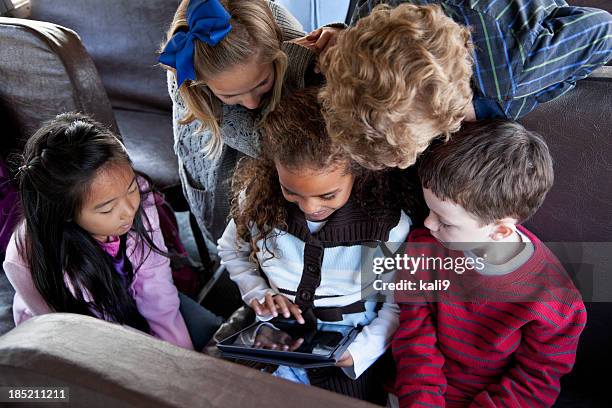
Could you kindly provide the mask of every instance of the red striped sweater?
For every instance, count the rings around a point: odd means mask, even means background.
[[[392,348],[397,367],[396,391],[401,407],[423,406],[428,407],[550,407],[560,392],[560,377],[572,370],[579,337],[586,323],[586,312],[579,293],[568,278],[565,290],[557,290],[552,298],[538,302],[505,302],[495,301],[459,302],[442,298],[435,302],[401,304],[400,326],[393,340]],[[534,235],[521,228],[534,244],[534,252],[529,260],[519,269],[506,275],[486,278],[494,280],[500,289],[517,290],[517,281],[524,285],[538,276],[556,274],[562,269],[557,259]],[[436,242],[425,230],[414,230],[409,237],[408,254],[411,242]]]

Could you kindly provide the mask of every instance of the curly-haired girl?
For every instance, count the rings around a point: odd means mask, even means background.
[[[390,303],[379,304],[375,301],[363,300],[362,290],[368,283],[361,273],[361,252],[366,242],[403,242],[409,231],[412,220],[401,208],[409,192],[396,172],[371,172],[354,165],[344,151],[329,141],[317,100],[317,89],[307,89],[283,98],[277,109],[269,114],[263,124],[262,145],[262,158],[243,160],[239,165],[233,184],[232,219],[219,242],[219,253],[232,278],[238,285],[244,301],[255,310],[261,320],[281,314],[288,318],[292,316],[299,322],[314,320],[364,327],[335,367],[314,372],[280,366],[277,375],[373,401],[384,402],[381,377],[368,369],[383,355],[398,324],[397,305]]]

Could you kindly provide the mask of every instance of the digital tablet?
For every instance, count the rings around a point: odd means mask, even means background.
[[[270,322],[257,322],[218,343],[217,347],[228,357],[300,367],[314,367],[332,365],[339,359],[358,333],[358,329],[351,326],[321,323],[316,326],[308,326],[300,324],[293,320],[281,320]]]

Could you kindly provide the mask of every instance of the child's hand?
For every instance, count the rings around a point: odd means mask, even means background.
[[[307,36],[296,38],[289,41],[304,47],[305,47],[318,54],[318,56],[314,70],[317,73],[322,73],[319,62],[321,55],[327,51],[332,46],[336,43],[337,34],[342,30],[340,28],[330,27],[321,27],[311,32]]]
[[[263,316],[271,314],[273,317],[277,317],[279,311],[286,318],[293,316],[298,323],[302,324],[306,323],[302,316],[301,309],[296,305],[290,301],[284,296],[279,294],[274,296],[270,294],[266,294],[264,302],[260,303],[255,299],[252,300],[250,305],[257,315]]]
[[[307,41],[313,43],[314,51],[320,54],[326,51],[330,47],[336,43],[337,35],[341,30],[340,28],[332,27],[321,27],[311,32],[305,37]]]
[[[281,313],[285,318],[290,318],[292,315],[298,323],[302,324],[306,323],[302,315],[301,309],[284,296],[282,295],[277,295],[273,297],[273,299],[276,307]],[[276,313],[274,316],[276,317]]]
[[[354,365],[354,361],[351,354],[350,355],[349,351],[345,351],[340,359],[340,360],[337,361],[335,365],[338,367],[351,367]]]
[[[305,47],[312,51],[316,53],[318,53],[318,52],[316,48],[316,42],[308,39],[308,35],[303,37],[299,37],[291,40],[289,42]]]
[[[337,35],[341,30],[340,28],[330,27],[322,27],[313,31],[304,38],[312,44],[309,48],[318,54],[319,54],[314,69],[315,73],[324,73],[321,68],[320,61],[322,55],[331,47],[336,44]]]

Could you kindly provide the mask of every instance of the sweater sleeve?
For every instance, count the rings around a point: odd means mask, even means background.
[[[359,333],[347,349],[353,358],[354,364],[352,367],[343,368],[343,370],[348,377],[356,379],[380,357],[390,345],[394,334],[398,327],[399,323],[399,308],[396,303],[385,302],[375,318]],[[398,224],[390,231],[387,246],[396,247],[401,243],[405,241],[409,233],[412,222],[409,216],[402,212]]]
[[[607,63],[612,57],[612,15],[606,11],[592,8],[574,7],[556,7],[544,19],[532,19],[538,23],[536,27],[530,28],[527,32],[539,32],[530,49],[526,50],[515,58],[521,62],[516,67],[514,96],[510,100],[500,102],[503,107],[507,117],[516,119],[526,115],[539,104],[549,101],[573,89],[577,81],[587,77],[597,68]],[[530,22],[517,17],[531,18],[540,8],[531,13],[527,10],[516,14],[515,33]],[[539,2],[531,2],[528,7],[536,7]]]
[[[36,288],[29,268],[19,252],[17,245],[17,236],[23,234],[24,228],[22,223],[12,235],[7,248],[5,259],[3,263],[3,269],[9,281],[15,290],[15,294],[13,304],[13,312],[15,324],[18,325],[31,317],[52,312],[51,308],[47,304],[40,293]]]
[[[137,307],[142,316],[146,319],[154,336],[183,348],[193,349],[193,345],[184,320],[179,310],[180,302],[177,289],[173,283],[169,259],[165,256],[158,254],[147,248],[142,250],[143,243],[134,247],[132,252],[127,254],[134,267],[135,272],[131,290]],[[149,226],[151,237],[155,245],[162,251],[167,251],[159,224],[159,218],[155,205],[151,202],[143,205]],[[150,198],[152,201],[152,194],[148,194]]]
[[[349,377],[353,379],[357,378],[364,372],[382,355],[391,343],[391,339],[398,326],[399,307],[395,304],[389,303],[385,303],[378,313],[377,317],[370,322],[356,337],[354,341],[350,344],[347,350],[352,356],[354,363],[352,367],[343,368],[344,373]]]
[[[249,305],[254,298],[261,302],[267,293],[276,294],[268,285],[258,271],[257,265],[249,259],[251,250],[249,244],[243,241],[238,239],[235,221],[231,220],[225,230],[218,242],[218,253],[221,260],[221,264],[227,268],[230,278],[237,284],[244,302]]]
[[[571,371],[575,360],[579,337],[586,324],[586,311],[581,300],[570,303],[553,302],[540,302],[526,305],[531,309],[536,319],[530,322],[524,327],[521,342],[514,355],[514,364],[498,382],[490,386],[475,397],[469,407],[529,406],[536,407],[551,407],[560,392],[560,377]]]
[[[304,36],[305,34],[303,27],[295,17],[285,8],[281,5],[271,1],[267,2],[278,25],[281,30],[283,41],[286,41]]]
[[[396,391],[401,407],[421,406],[438,407],[445,407],[444,395],[446,390],[446,379],[443,373],[444,358],[437,346],[437,336],[431,311],[431,305],[424,303],[407,303],[401,305],[399,328],[395,334],[392,345],[393,356],[396,362],[397,371],[396,384]]]
[[[316,62],[316,54],[312,51],[305,47],[286,40],[281,46],[281,50],[286,53],[287,56],[290,63],[285,73],[284,86],[291,89],[301,89],[310,84],[307,80],[308,75],[312,70]]]

